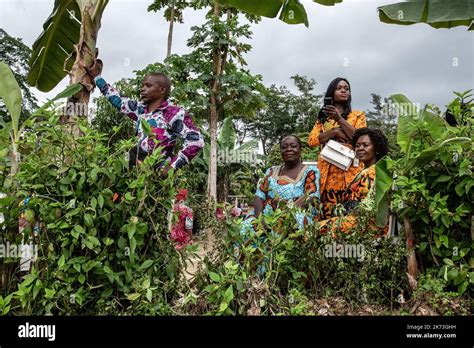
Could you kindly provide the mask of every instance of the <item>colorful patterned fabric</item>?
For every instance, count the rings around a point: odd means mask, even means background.
[[[264,203],[263,214],[266,215],[271,214],[277,207],[279,201],[292,202],[305,195],[314,199],[313,206],[313,213],[307,216],[302,212],[297,213],[296,217],[299,228],[303,228],[307,225],[312,223],[317,214],[315,205],[318,205],[320,196],[319,183],[319,171],[317,167],[312,165],[305,165],[295,179],[280,175],[281,166],[272,167],[267,170],[264,177],[258,184],[256,192],[256,196],[262,199]],[[251,225],[254,216],[252,211],[244,222],[242,233],[249,228],[253,229]]]
[[[352,182],[343,194],[341,203],[343,204],[345,212],[345,216],[332,218],[320,221],[321,232],[325,233],[329,231],[334,234],[338,231],[345,233],[349,233],[364,222],[355,214],[355,210],[364,210],[371,215],[375,214],[375,181],[376,169],[375,164],[360,172]],[[371,217],[364,227],[375,233],[377,235],[388,233],[388,226],[382,229],[378,228],[375,221],[375,215]]]
[[[192,230],[193,217],[193,213],[192,209],[185,205],[183,201],[178,203],[173,206],[173,214],[176,214],[178,219],[176,223],[172,225],[171,230],[171,238],[176,244],[176,249],[180,250],[181,249],[192,243],[191,237],[191,233],[187,233],[186,229]]]
[[[320,219],[326,219],[333,216],[335,205],[342,201],[342,196],[348,185],[363,168],[363,163],[360,162],[358,167],[351,166],[347,172],[333,165],[319,157],[317,162],[321,177],[320,187],[321,193],[321,204],[322,206]],[[309,136],[308,141],[309,146],[313,147],[320,146],[319,134],[341,126],[333,120],[329,120],[324,124],[318,121],[315,125]],[[347,116],[347,122],[356,128],[356,129],[366,127],[366,118],[364,112],[354,110]],[[351,148],[352,144],[344,144]]]
[[[177,170],[192,160],[204,146],[203,137],[189,115],[185,111],[179,107],[171,104],[167,99],[155,110],[148,110],[147,105],[125,97],[120,96],[119,92],[104,80],[101,76],[95,77],[95,83],[102,93],[116,109],[126,115],[134,121],[139,141],[139,147],[148,154],[152,153],[155,148],[162,146],[164,147],[163,152],[173,168]],[[179,151],[177,155],[173,155],[173,151],[178,138],[182,138],[184,142],[183,146]],[[151,134],[148,136],[143,132],[141,120],[145,120],[151,126]]]

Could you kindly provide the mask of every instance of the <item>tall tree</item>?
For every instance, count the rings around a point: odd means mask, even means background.
[[[166,57],[169,57],[171,54],[173,37],[174,25],[175,22],[183,23],[183,12],[186,7],[190,6],[196,9],[199,5],[195,1],[181,0],[156,0],[151,4],[149,5],[148,9],[149,13],[151,11],[157,12],[165,8],[164,15],[165,19],[169,22],[168,38],[167,43],[167,52]]]
[[[389,142],[389,153],[390,157],[395,159],[400,157],[401,153],[400,148],[397,142],[397,125],[398,119],[395,106],[390,98],[383,98],[379,95],[372,93],[371,96],[372,100],[370,102],[373,108],[366,111],[367,123],[368,127],[380,129],[385,135]]]
[[[314,94],[314,89],[316,85],[316,81],[312,78],[308,78],[305,76],[295,75],[290,77],[294,82],[298,90],[299,94],[292,98],[291,103],[294,111],[298,115],[297,119],[296,132],[300,133],[310,131],[316,121],[320,106],[318,105],[323,95],[318,95]]]
[[[284,86],[272,85],[266,89],[264,95],[265,106],[257,111],[257,117],[253,121],[246,123],[246,127],[250,136],[260,140],[264,154],[267,155],[274,144],[276,144],[283,135],[287,134],[294,133],[296,129],[297,119],[297,114],[293,112],[290,102],[295,96]]]
[[[0,61],[2,61],[8,65],[12,71],[15,79],[17,81],[22,93],[22,103],[20,121],[22,121],[38,107],[36,97],[31,92],[27,83],[26,79],[29,69],[28,63],[31,53],[31,49],[23,43],[21,39],[12,37],[4,30],[0,28]],[[9,122],[11,118],[4,102],[0,99],[0,117],[3,117],[5,122]]]
[[[208,182],[208,195],[211,200],[215,201],[217,197],[217,187],[216,183],[217,173],[217,139],[218,121],[219,113],[224,113],[226,101],[223,98],[223,93],[222,85],[227,79],[232,77],[225,74],[226,70],[232,71],[231,66],[235,65],[232,60],[236,60],[240,66],[246,64],[243,58],[243,54],[249,51],[252,46],[238,41],[243,37],[249,39],[251,35],[249,24],[239,25],[237,10],[229,8],[222,8],[218,2],[215,2],[211,11],[208,11],[206,23],[201,26],[192,28],[193,32],[193,36],[188,40],[188,46],[194,49],[193,53],[203,57],[207,57],[211,63],[210,70],[204,70],[198,73],[201,75],[206,72],[207,83],[209,90],[209,122],[210,148]],[[255,21],[255,18],[249,18]]]

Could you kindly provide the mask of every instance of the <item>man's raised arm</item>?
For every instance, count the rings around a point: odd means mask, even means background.
[[[120,95],[119,91],[106,82],[100,75],[102,71],[102,62],[100,59],[96,59],[91,67],[87,69],[88,73],[93,77],[96,85],[102,93],[107,99],[117,110],[131,118],[132,120],[137,121],[138,119],[138,115],[144,111],[138,109],[143,107],[139,105],[137,101],[131,99]]]

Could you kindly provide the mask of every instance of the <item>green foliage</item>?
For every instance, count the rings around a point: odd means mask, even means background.
[[[251,14],[273,18],[279,15],[279,19],[289,24],[299,24],[304,23],[307,28],[309,25],[306,10],[299,0],[287,0],[283,1],[275,0],[262,0],[258,1],[248,0],[218,0],[219,3],[232,6]],[[341,0],[312,0],[315,2],[327,6],[332,6],[343,1]]]
[[[28,83],[32,86],[36,86],[40,91],[47,92],[54,88],[68,73],[64,68],[65,61],[74,50],[74,46],[79,40],[82,14],[78,0],[68,0],[66,1],[55,1],[54,8],[51,15],[46,21],[43,26],[44,30],[34,43],[29,65],[30,69],[28,76]],[[68,62],[67,70],[71,69],[73,61],[71,58]]]
[[[392,208],[401,218],[408,217],[413,227],[418,254],[424,267],[436,269],[437,277],[444,279],[447,289],[455,289],[461,295],[471,288],[473,280],[470,275],[474,270],[473,242],[471,237],[473,190],[472,165],[473,161],[472,142],[473,105],[471,90],[463,93],[456,93],[457,98],[447,107],[457,120],[464,120],[458,127],[448,126],[442,118],[439,109],[428,105],[423,111],[410,106],[405,114],[399,115],[398,142],[405,156],[396,161],[388,159],[385,171],[388,176],[395,175],[395,188],[392,194]],[[395,102],[412,105],[405,96],[391,96]]]
[[[468,30],[474,30],[473,20],[474,16],[474,11],[470,2],[463,0],[442,0],[438,1],[422,0],[408,0],[410,1],[400,2],[378,7],[380,21],[386,23],[402,25],[408,25],[416,23],[426,23],[435,28],[449,28],[459,26],[469,26]]]
[[[381,130],[387,138],[389,146],[389,153],[390,158],[395,159],[399,158],[403,155],[397,142],[397,110],[395,110],[393,100],[390,98],[383,98],[379,95],[371,93],[372,99],[370,103],[373,105],[373,110],[366,110],[367,125],[368,127]]]
[[[193,299],[201,306],[190,309],[213,315],[279,315],[303,315],[314,314],[311,308],[311,302],[318,298],[329,296],[339,296],[356,305],[366,303],[394,304],[397,296],[406,287],[406,281],[403,271],[406,257],[403,242],[391,239],[375,239],[371,234],[355,233],[349,235],[341,233],[337,238],[319,233],[318,224],[305,230],[296,230],[295,217],[296,210],[285,207],[284,210],[278,208],[273,214],[261,217],[256,224],[256,233],[245,235],[240,232],[241,220],[227,221],[227,232],[220,232],[217,238],[224,240],[215,254],[205,260],[205,265],[196,278],[197,291],[193,292]],[[331,254],[335,243],[342,245],[356,246],[363,254],[352,254],[345,257]]]
[[[12,294],[10,312],[14,314],[170,314],[170,301],[176,298],[182,266],[181,256],[168,239],[167,213],[170,209],[175,192],[172,177],[162,180],[152,167],[159,159],[159,153],[149,156],[139,168],[129,169],[125,155],[134,141],[121,141],[111,148],[107,146],[107,137],[83,124],[79,126],[84,135],[77,139],[62,130],[56,115],[49,113],[47,120],[31,122],[31,131],[26,133],[19,146],[23,158],[13,184],[5,191],[8,197],[1,200],[0,211],[6,217],[2,227],[5,231],[0,238],[2,243],[20,244],[22,240],[32,238],[39,249],[38,258],[31,272],[23,279],[18,278],[18,258],[4,259],[13,275],[12,281],[3,291],[3,296]],[[24,207],[29,209],[23,212],[33,222],[37,222],[41,228],[38,236],[33,236],[30,227],[25,230],[24,235],[18,234],[18,219]],[[20,204],[27,197],[31,198],[25,207]]]
[[[23,43],[21,39],[12,37],[0,27],[0,60],[10,67],[16,80],[20,87],[23,97],[21,111],[21,121],[25,120],[37,105],[37,100],[28,87],[26,80],[26,74],[29,72],[28,61],[31,54],[31,49]],[[2,100],[0,103],[0,117],[3,117],[5,122],[10,122],[10,117]]]
[[[271,153],[282,137],[289,134],[309,132],[315,123],[319,109],[319,101],[322,95],[317,95],[313,93],[316,81],[305,76],[295,75],[291,77],[299,93],[295,94],[291,93],[287,87],[272,85],[264,89],[264,106],[257,110],[257,117],[249,122],[245,122],[241,132],[247,133],[261,142],[265,154]]]

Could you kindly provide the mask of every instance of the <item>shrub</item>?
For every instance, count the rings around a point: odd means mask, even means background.
[[[154,163],[159,160],[159,151],[147,158],[142,166],[129,169],[125,155],[135,140],[118,142],[114,147],[107,147],[107,138],[99,132],[91,129],[81,122],[79,126],[84,135],[76,140],[57,123],[57,116],[51,115],[45,122],[31,122],[31,132],[26,133],[20,145],[20,151],[23,155],[19,171],[13,181],[7,184],[7,197],[1,200],[0,211],[6,217],[1,227],[4,231],[0,237],[1,244],[18,244],[33,239],[38,248],[38,258],[29,274],[22,278],[18,268],[18,259],[6,258],[4,270],[10,282],[3,287],[3,297],[11,300],[10,311],[15,314],[35,315],[50,314],[170,314],[169,303],[178,295],[183,259],[168,239],[167,213],[170,209],[175,192],[173,176],[163,181],[152,168]],[[28,219],[27,227],[21,235],[18,230],[19,216]],[[29,201],[25,206],[21,203],[28,197]],[[31,228],[35,226],[38,232],[37,236]]]

